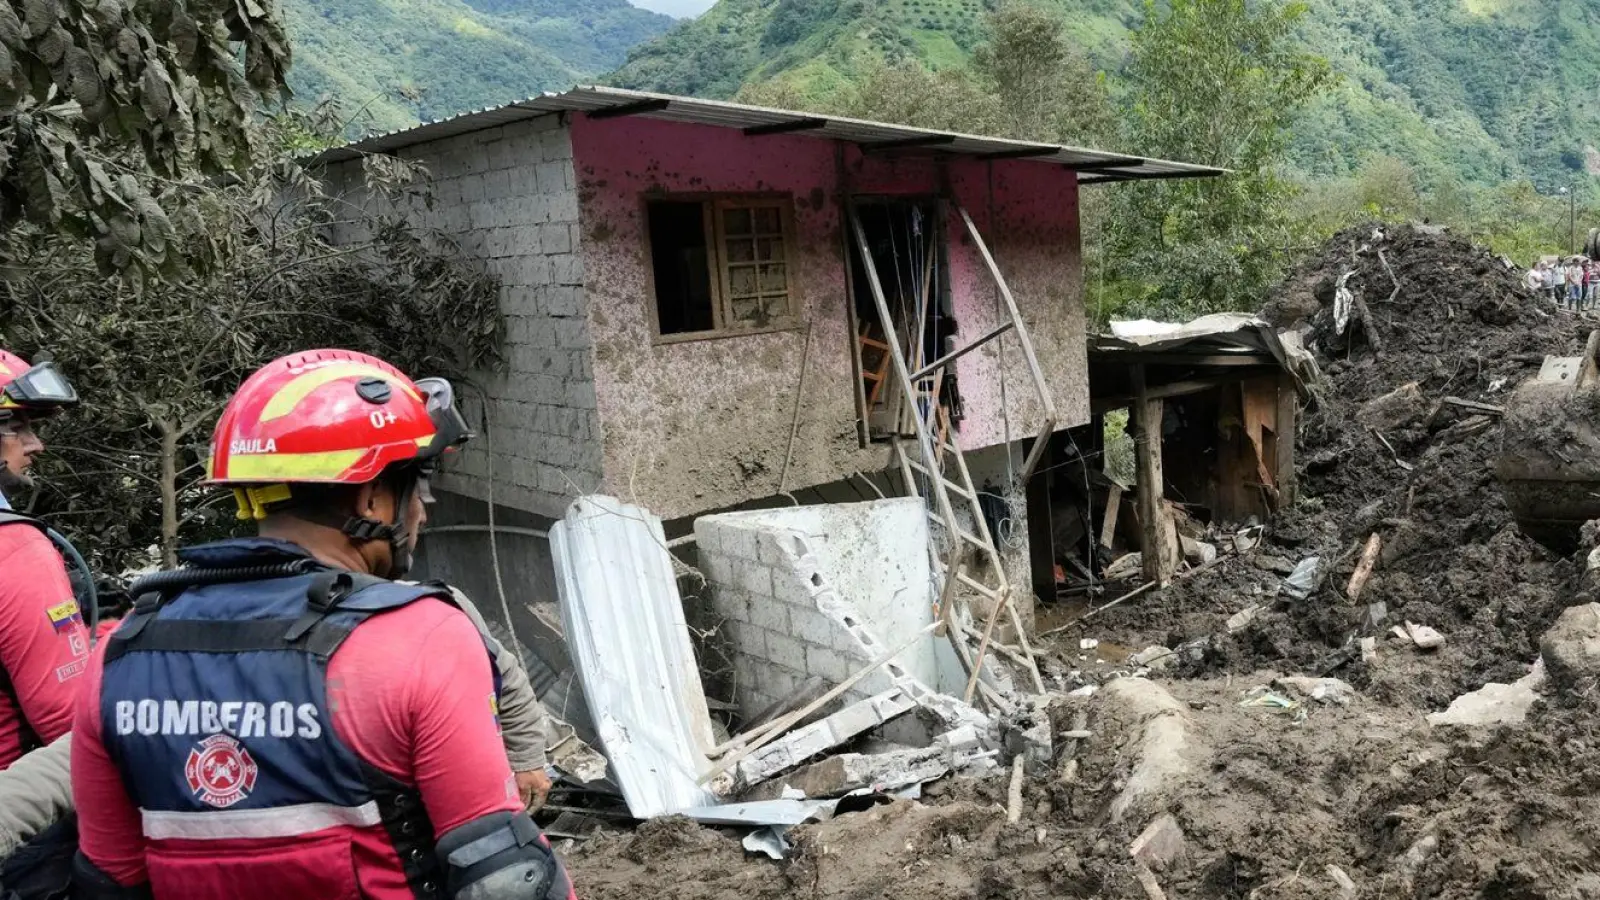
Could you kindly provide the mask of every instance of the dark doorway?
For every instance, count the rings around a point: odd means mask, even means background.
[[[872,294],[866,266],[854,237],[849,242],[852,299],[859,342],[864,405],[862,412],[870,439],[881,440],[912,433],[914,426],[889,360],[886,342],[892,339],[901,347],[912,372],[950,351],[954,345],[957,328],[950,305],[948,255],[939,202],[928,198],[856,198],[853,202],[892,318],[885,329]],[[963,412],[953,367],[940,379],[926,378],[916,385],[921,415],[932,416],[935,408],[942,408],[950,427],[959,427]]]

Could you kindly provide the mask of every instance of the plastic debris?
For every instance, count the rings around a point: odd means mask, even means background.
[[[1358,696],[1354,688],[1346,682],[1336,678],[1315,678],[1303,676],[1294,676],[1276,679],[1273,685],[1323,704],[1334,705],[1347,705]]]
[[[1306,600],[1320,585],[1322,573],[1320,557],[1312,556],[1300,561],[1283,583],[1283,593],[1297,600]]]

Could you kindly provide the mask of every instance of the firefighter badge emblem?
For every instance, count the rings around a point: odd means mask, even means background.
[[[227,808],[246,798],[255,785],[258,772],[257,765],[248,752],[238,741],[226,734],[216,734],[204,739],[192,748],[185,766],[186,779],[190,789],[201,802],[217,808]]]

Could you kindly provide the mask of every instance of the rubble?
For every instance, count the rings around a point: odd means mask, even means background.
[[[1565,609],[1541,642],[1540,651],[1545,668],[1556,691],[1565,694],[1583,694],[1591,691],[1600,679],[1600,604],[1590,603]]]
[[[1527,676],[1511,684],[1490,683],[1476,691],[1457,697],[1444,712],[1428,714],[1427,721],[1433,726],[1485,726],[1511,724],[1519,724],[1525,721],[1531,708],[1541,697],[1540,690],[1546,682],[1545,663],[1541,660],[1536,662]]]
[[[1029,764],[1045,759],[1035,723],[1011,730],[1036,739],[1008,742],[982,724],[953,730],[924,748],[845,745],[766,784],[768,792],[813,769],[831,776],[827,791],[855,784],[886,759],[942,767],[946,745],[983,758],[989,777],[933,779],[919,802],[899,802],[792,827],[787,862],[747,861],[738,837],[670,829],[591,839],[571,859],[581,891],[597,900],[623,900],[671,885],[683,900],[898,898],[1093,896],[1115,899],[1424,895],[1445,900],[1503,897],[1549,900],[1595,893],[1592,864],[1600,742],[1594,687],[1600,675],[1600,580],[1584,573],[1600,527],[1586,531],[1584,553],[1560,558],[1518,532],[1491,477],[1502,417],[1489,410],[1552,353],[1572,350],[1584,331],[1569,315],[1545,313],[1497,261],[1449,235],[1396,227],[1343,233],[1292,275],[1268,313],[1284,326],[1300,326],[1326,374],[1296,436],[1300,503],[1248,526],[1213,522],[1205,540],[1220,550],[1212,566],[1094,613],[1099,669],[1077,662],[1082,631],[1060,635],[1040,651],[1056,653],[1048,767]],[[1331,308],[1339,285],[1348,293],[1348,327],[1336,329]]]

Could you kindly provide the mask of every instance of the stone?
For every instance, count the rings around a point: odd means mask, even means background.
[[[1397,639],[1409,645],[1413,643],[1412,637],[1405,627],[1401,625],[1395,625],[1390,630],[1390,634]]]
[[[1447,710],[1426,716],[1429,725],[1473,727],[1519,724],[1525,721],[1533,704],[1540,699],[1540,689],[1546,682],[1545,662],[1541,659],[1535,663],[1528,675],[1511,684],[1490,683],[1476,691],[1461,695],[1453,700]]]
[[[1295,563],[1287,558],[1273,554],[1267,554],[1263,553],[1256,556],[1253,562],[1257,568],[1277,574],[1287,576],[1295,570]]]
[[[1553,687],[1560,693],[1574,695],[1586,692],[1600,679],[1600,604],[1591,603],[1567,608],[1541,640],[1541,656]]]
[[[1305,676],[1290,676],[1276,679],[1273,685],[1303,697],[1328,705],[1347,705],[1358,696],[1353,687],[1347,683],[1337,678],[1316,678]]]
[[[1214,544],[1187,537],[1180,538],[1184,557],[1190,564],[1198,566],[1211,563],[1217,558],[1218,550]]]
[[[1375,631],[1381,629],[1388,616],[1387,604],[1380,601],[1368,605],[1365,612],[1363,623],[1364,627]]]
[[[1185,834],[1174,816],[1169,813],[1164,813],[1153,820],[1133,841],[1129,851],[1131,857],[1153,870],[1160,871],[1168,865],[1184,856],[1187,850]]]
[[[1362,637],[1359,642],[1361,661],[1365,664],[1369,665],[1377,660],[1377,637]]]
[[[1134,666],[1155,669],[1164,669],[1170,666],[1176,657],[1175,652],[1162,645],[1153,645],[1130,656],[1128,661]]]
[[[1413,382],[1404,385],[1389,393],[1366,402],[1359,407],[1355,416],[1357,422],[1364,426],[1382,431],[1390,431],[1419,424],[1430,414],[1430,404],[1417,383]]]
[[[1229,633],[1237,633],[1250,625],[1261,611],[1261,606],[1257,604],[1251,604],[1229,618],[1226,624]]]
[[[1429,626],[1407,622],[1405,627],[1410,639],[1420,650],[1434,650],[1442,646],[1445,642],[1445,636]]]

